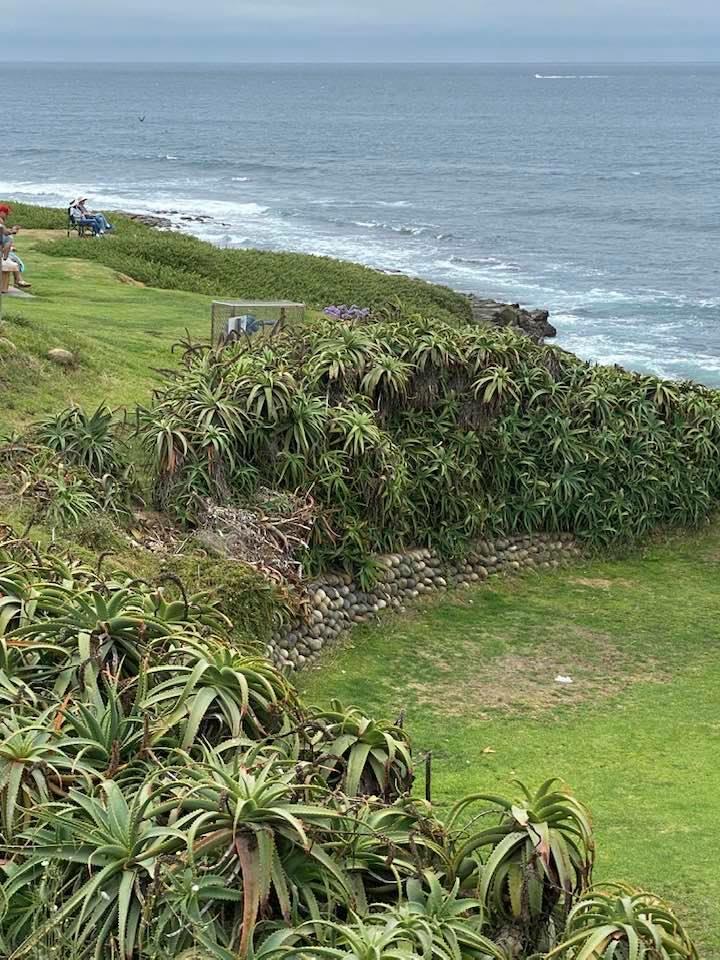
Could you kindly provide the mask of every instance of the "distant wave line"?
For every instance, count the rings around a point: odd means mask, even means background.
[[[538,79],[581,79],[609,79],[609,75],[543,75],[535,73],[535,78]]]

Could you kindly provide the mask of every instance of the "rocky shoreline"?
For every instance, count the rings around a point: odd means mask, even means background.
[[[482,297],[475,294],[468,294],[473,323],[513,329],[527,336],[536,342],[542,342],[547,338],[555,337],[558,331],[549,321],[549,311],[542,309],[528,310],[515,303],[505,303]],[[125,211],[118,211],[122,216],[155,229],[166,230],[180,229],[188,223],[206,223],[215,222],[212,216],[181,214],[176,210],[159,210],[150,214]],[[223,226],[229,225],[217,221]],[[383,271],[394,273],[399,271]]]
[[[469,295],[473,323],[502,327],[508,327],[524,334],[537,342],[541,342],[546,338],[556,337],[557,330],[549,321],[549,311],[540,309],[532,310],[526,310],[517,303],[511,304],[503,303],[490,299],[484,299],[474,295]]]

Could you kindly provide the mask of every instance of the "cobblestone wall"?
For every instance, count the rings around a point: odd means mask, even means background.
[[[318,656],[324,648],[330,647],[342,633],[356,624],[368,622],[385,609],[400,609],[420,596],[483,581],[493,574],[509,574],[535,568],[546,569],[559,566],[563,561],[580,556],[581,552],[571,534],[540,534],[479,541],[462,561],[447,563],[429,549],[416,549],[408,552],[391,554],[379,558],[381,573],[371,591],[365,591],[347,574],[329,574],[306,586],[310,612],[305,620],[295,622],[281,632],[273,634],[267,654],[277,665],[296,670],[301,669]]]

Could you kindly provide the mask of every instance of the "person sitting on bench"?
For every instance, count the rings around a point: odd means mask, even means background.
[[[5,294],[9,292],[11,277],[15,286],[20,289],[28,289],[32,285],[22,280],[22,270],[19,262],[11,256],[11,247],[7,245],[2,248],[2,255],[0,259],[0,294]]]
[[[11,228],[6,226],[5,222],[13,208],[3,203],[0,207],[0,246],[3,256],[9,251],[4,250],[7,247],[11,247],[15,235],[18,231],[20,227],[16,226]]]
[[[13,253],[13,243],[14,237],[19,229],[18,225],[11,228],[6,226],[5,222],[12,209],[6,205],[0,205],[0,293],[7,293],[9,289],[11,276],[13,277],[15,285],[23,290],[28,288],[32,285],[22,280],[22,269],[17,257]]]
[[[10,246],[10,253],[7,259],[11,263],[15,263],[18,267],[19,273],[14,272],[10,267],[10,274],[14,279],[14,285],[19,289],[27,289],[31,288],[32,284],[24,280],[25,266],[23,261],[17,253],[14,243]]]

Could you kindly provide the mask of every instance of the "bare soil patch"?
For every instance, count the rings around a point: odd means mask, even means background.
[[[585,586],[598,589],[609,590],[615,587],[630,587],[634,585],[630,581],[618,578],[614,579],[596,578],[571,578],[569,582],[576,585]]]

